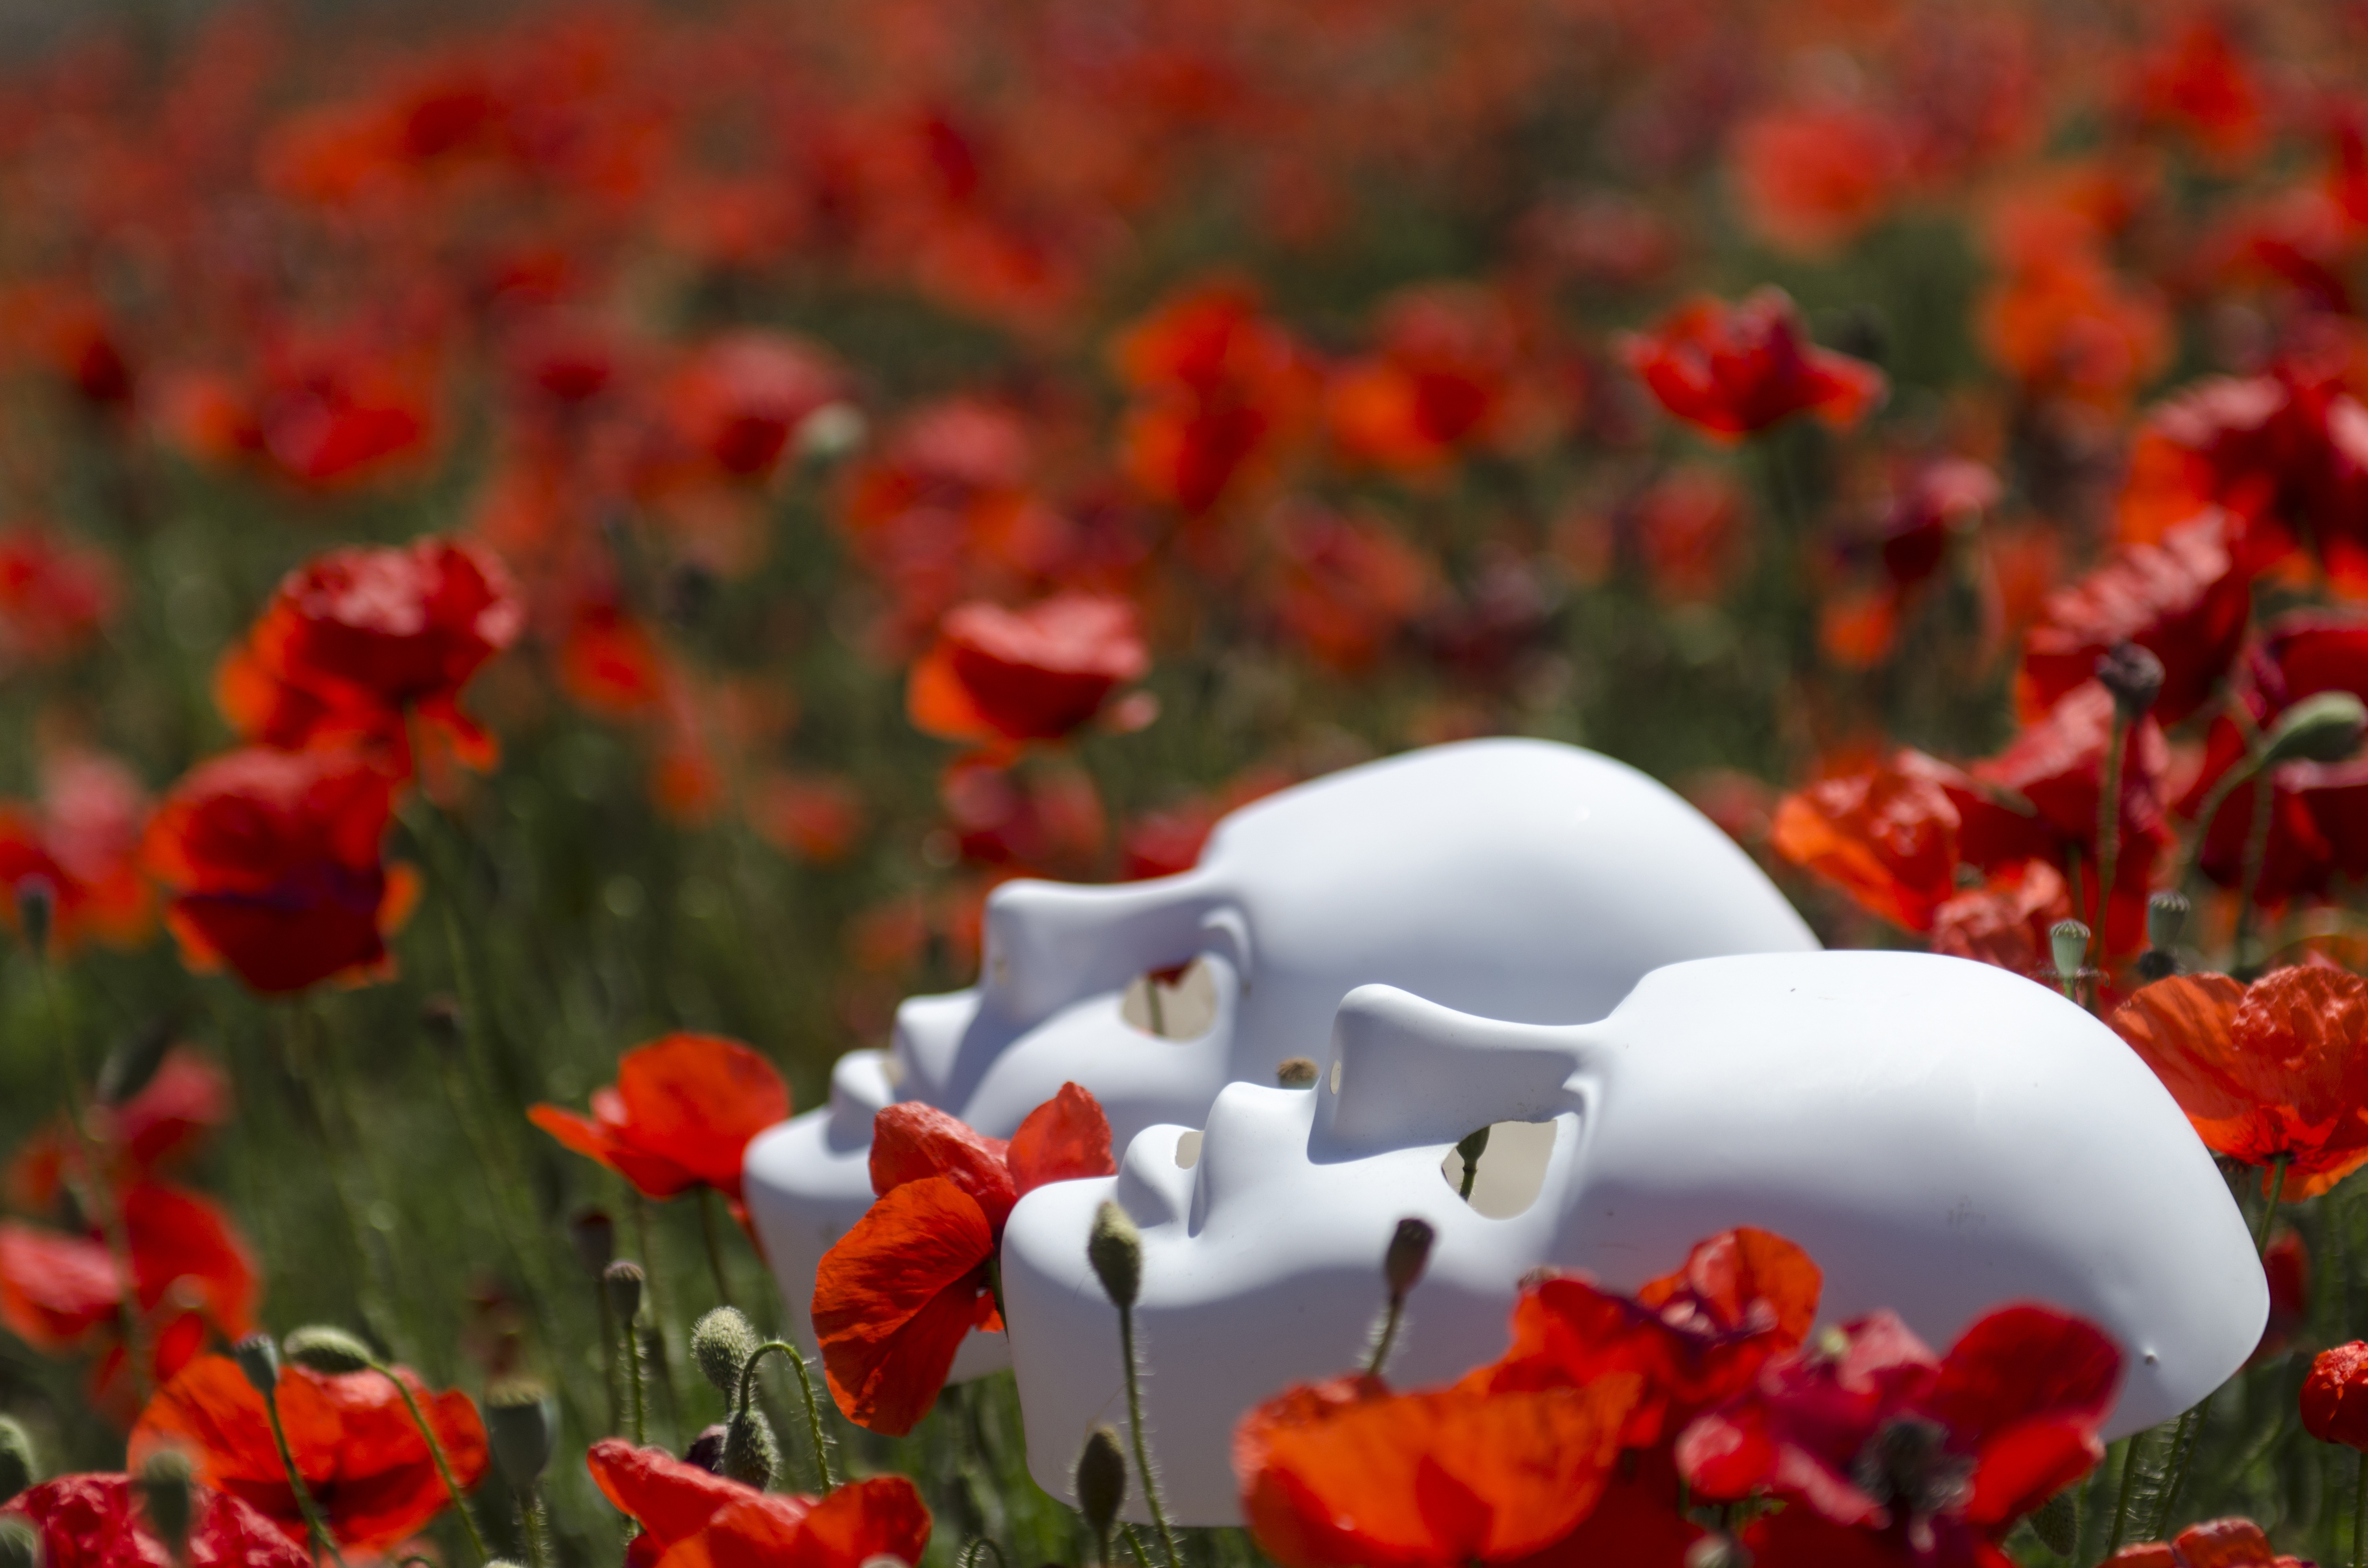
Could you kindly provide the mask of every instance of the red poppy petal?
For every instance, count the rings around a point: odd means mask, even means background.
[[[193,1291],[225,1338],[242,1337],[252,1328],[252,1314],[262,1290],[254,1254],[218,1207],[206,1199],[150,1180],[131,1187],[122,1197],[122,1217],[139,1298],[143,1308],[154,1308],[177,1285]]]
[[[2098,1328],[2081,1319],[2052,1309],[2025,1305],[1993,1311],[1970,1326],[1948,1353],[1923,1403],[1928,1412],[1977,1448],[2006,1428],[2034,1418],[2065,1418],[2094,1426],[2110,1407],[2122,1372],[2122,1352]]]
[[[638,1152],[669,1161],[708,1185],[736,1198],[740,1191],[740,1166],[746,1145],[755,1136],[789,1117],[791,1098],[778,1071],[760,1054],[738,1042],[710,1036],[677,1032],[626,1053],[620,1064],[617,1091],[627,1111],[621,1140]]]
[[[2027,1422],[1990,1439],[1983,1448],[1964,1512],[1967,1520],[1998,1535],[2091,1470],[2104,1452],[2090,1422],[2066,1419],[2044,1419]]]
[[[882,1196],[902,1184],[931,1176],[949,1177],[976,1199],[997,1229],[1018,1199],[1006,1142],[985,1137],[953,1116],[918,1102],[900,1102],[877,1112],[869,1166],[875,1193]]]
[[[51,1353],[74,1348],[90,1330],[115,1318],[122,1297],[121,1281],[105,1244],[0,1220],[0,1322],[35,1348]]]
[[[604,1496],[621,1512],[636,1520],[660,1551],[694,1534],[724,1507],[754,1494],[752,1487],[681,1460],[656,1447],[636,1448],[620,1437],[597,1441],[586,1453],[586,1469]]]
[[[907,679],[906,706],[908,719],[920,732],[941,739],[985,744],[1002,738],[957,676],[948,648],[941,642],[913,665]]]
[[[1098,1100],[1080,1085],[1065,1082],[1054,1096],[1030,1113],[1016,1131],[1008,1145],[1008,1163],[1018,1193],[1022,1195],[1045,1183],[1116,1175],[1110,1126]]]
[[[2246,990],[2238,982],[2220,974],[2174,976],[2143,987],[2114,1011],[2109,1022],[2169,1089],[2207,1143],[2225,1154],[2248,1124],[2255,1106],[2232,1072],[2232,1024]]]
[[[951,1178],[931,1176],[893,1187],[825,1254],[818,1267],[812,1315],[833,1397],[850,1419],[872,1430],[901,1437],[925,1415],[939,1392],[960,1346],[973,1326],[985,1286],[985,1265],[995,1255],[996,1240],[979,1203]]]
[[[2225,1517],[2198,1523],[2180,1532],[2170,1543],[2178,1560],[2188,1568],[2265,1568],[2280,1560],[2260,1528],[2248,1517]]]

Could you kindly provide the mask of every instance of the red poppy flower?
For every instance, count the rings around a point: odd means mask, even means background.
[[[1793,1505],[1747,1530],[1745,1540],[1759,1561],[1795,1568],[1812,1562],[2010,1564],[1997,1543],[2020,1518],[2089,1470],[2103,1452],[2096,1428],[2112,1404],[2122,1357],[2110,1339],[2084,1321],[2042,1307],[2015,1305],[1974,1323],[1943,1358],[1938,1358],[1895,1317],[1883,1312],[1841,1328],[1842,1347],[1799,1352],[1764,1367],[1753,1390],[1690,1425],[1676,1445],[1679,1470],[1704,1498],[1735,1501],[1764,1489]]]
[[[1315,373],[1289,334],[1261,314],[1254,293],[1235,284],[1216,283],[1191,290],[1171,300],[1120,337],[1113,353],[1121,377],[1135,396],[1118,441],[1125,473],[1145,494],[1195,515],[1207,512],[1237,488],[1243,476],[1269,461],[1278,447],[1304,423],[1315,392]]]
[[[1783,250],[1805,256],[1826,256],[1850,242],[1882,217],[1899,191],[1906,170],[1906,129],[1883,115],[1857,107],[1812,107],[1773,110],[1744,122],[1734,131],[1732,173],[1744,218],[1758,233]]]
[[[50,1568],[153,1568],[172,1559],[148,1525],[143,1505],[130,1474],[83,1473],[58,1477],[25,1491],[0,1511],[26,1517],[39,1531],[43,1548],[39,1560]],[[193,1495],[186,1562],[193,1568],[310,1568],[310,1559],[262,1514],[236,1496],[201,1489]]]
[[[1880,370],[1859,360],[1813,346],[1791,300],[1781,290],[1768,287],[1732,305],[1709,298],[1695,300],[1664,320],[1653,333],[1627,339],[1623,350],[1628,363],[1669,414],[1716,437],[1731,439],[1758,432],[1802,412],[1812,413],[1839,429],[1855,425],[1882,395],[1887,382]]]
[[[516,641],[524,615],[502,565],[480,546],[430,538],[402,547],[351,547],[318,556],[288,576],[241,648],[226,660],[217,683],[224,711],[250,742],[288,748],[378,739],[387,740],[407,768],[406,717],[416,714],[472,767],[491,765],[493,740],[457,706],[461,688],[485,662]]]
[[[790,1117],[790,1092],[772,1063],[745,1045],[716,1037],[678,1031],[627,1052],[620,1061],[617,1085],[593,1093],[591,1118],[550,1104],[539,1104],[529,1109],[529,1119],[568,1147],[614,1170],[649,1198],[669,1199],[701,1184],[720,1191],[741,1216],[741,1165],[746,1145],[757,1134]]]
[[[2278,970],[2248,986],[2219,973],[2177,976],[2145,986],[2116,1009],[2109,1021],[2163,1082],[2207,1145],[2218,1153],[2253,1165],[2289,1161],[2283,1196],[2292,1201],[2321,1194],[2368,1160],[2368,980],[2330,968],[2308,966]]]
[[[1092,1095],[1072,1082],[1026,1117],[1009,1142],[985,1137],[945,1112],[912,1101],[886,1107],[876,1115],[869,1167],[878,1201],[825,1254],[818,1268],[811,1315],[833,1396],[848,1419],[875,1431],[901,1437],[928,1413],[969,1331],[1001,1332],[1002,1321],[991,1278],[1005,1223],[1020,1196],[1047,1182],[1115,1174],[1109,1123]]]
[[[97,1104],[85,1110],[85,1130],[98,1148],[102,1171],[112,1187],[125,1185],[153,1174],[230,1119],[232,1086],[221,1067],[187,1046],[174,1046],[164,1055],[149,1083],[119,1105]],[[27,1210],[47,1210],[57,1201],[66,1173],[82,1168],[81,1141],[61,1121],[37,1131],[8,1163],[6,1184],[9,1199]]]
[[[2043,246],[2023,246],[1982,300],[1976,323],[1987,355],[2017,377],[2030,392],[2118,413],[2167,360],[2174,341],[2169,312],[2153,290],[2122,278],[2086,235],[2056,237]],[[2176,519],[2182,522],[2194,514],[2192,506]]]
[[[2357,1340],[2318,1353],[2300,1392],[2300,1414],[2304,1428],[2317,1440],[2368,1451],[2368,1344]]]
[[[2065,877],[2044,859],[2032,859],[1989,877],[1980,887],[1967,889],[1942,902],[1935,911],[1931,931],[1932,952],[1986,962],[2032,977],[2053,971],[2052,930],[2055,924],[2074,915]]]
[[[1349,456],[1388,470],[1417,474],[1438,468],[1467,443],[1485,440],[1499,426],[1513,399],[1522,347],[1520,327],[1505,298],[1471,285],[1434,285],[1406,290],[1391,301],[1381,314],[1378,352],[1335,369],[1324,390],[1325,413],[1334,439]]]
[[[1906,750],[1870,771],[1829,778],[1786,796],[1779,804],[1770,831],[1770,844],[1779,856],[1837,884],[1865,909],[1910,931],[1930,932],[1938,908],[1956,894],[1962,820],[1950,786],[1963,787],[1964,775],[1919,753]]]
[[[962,605],[945,616],[936,646],[913,666],[907,690],[907,710],[916,726],[932,735],[999,746],[1064,738],[1095,719],[1120,687],[1142,677],[1150,664],[1132,605],[1117,597],[1074,593],[1057,596],[1018,612],[983,602]]]
[[[1662,599],[1672,604],[1699,604],[1716,600],[1725,593],[1749,558],[1750,515],[1742,493],[1726,474],[1702,465],[1686,465],[1674,469],[1637,496],[1629,517],[1631,538],[1652,589]]]
[[[2159,544],[2123,545],[2109,562],[2078,583],[2051,597],[2040,620],[2027,631],[2017,696],[2026,716],[2035,716],[2094,676],[2097,660],[2120,642],[2134,642],[2160,659],[2166,675],[2152,713],[2162,725],[2176,724],[2204,705],[2236,660],[2251,616],[2250,579],[2226,545],[2233,520],[2216,512],[2168,534]]]
[[[1261,1549],[1287,1568],[1427,1568],[1520,1562],[1570,1535],[1602,1494],[1644,1381],[1633,1372],[1606,1375],[1585,1386],[1488,1392],[1465,1384],[1429,1392],[1394,1394],[1377,1379],[1360,1376],[1295,1387],[1247,1413],[1235,1430],[1233,1459],[1247,1519]]]
[[[795,1562],[802,1568],[859,1568],[866,1561],[885,1556],[912,1565],[920,1562],[932,1528],[929,1515],[912,1482],[899,1475],[843,1483],[825,1498],[761,1492],[683,1461],[656,1448],[637,1449],[613,1437],[595,1443],[586,1457],[588,1471],[607,1499],[643,1527],[627,1552],[628,1568],[728,1568],[759,1562]]]
[[[124,948],[144,941],[154,926],[154,893],[139,866],[139,851],[149,806],[143,790],[122,765],[97,754],[67,752],[43,759],[40,801],[32,807],[0,801],[0,923],[17,926],[19,900],[30,885],[45,886],[51,897],[51,940],[67,952],[89,940]]]
[[[152,1313],[170,1298],[176,1312],[199,1309],[230,1339],[247,1334],[261,1287],[251,1250],[214,1203],[198,1195],[149,1180],[125,1189],[120,1202],[140,1311]],[[35,1347],[52,1352],[85,1346],[95,1331],[114,1326],[122,1303],[122,1290],[108,1245],[96,1234],[76,1236],[0,1220],[0,1321]]]
[[[840,376],[816,348],[785,335],[749,330],[728,334],[697,351],[673,381],[666,403],[684,438],[726,473],[744,478],[771,472],[807,417],[837,397]]]
[[[120,596],[111,558],[97,548],[74,542],[50,529],[27,526],[0,532],[0,665],[54,660],[82,649],[113,618]]]
[[[1278,619],[1320,665],[1346,674],[1369,669],[1394,638],[1441,596],[1443,585],[1437,565],[1375,519],[1352,519],[1311,504],[1279,506],[1271,525],[1278,566],[1272,601]]]
[[[2137,108],[2147,119],[2179,126],[2206,151],[2231,160],[2247,156],[2260,143],[2265,128],[2264,103],[2249,63],[2217,17],[2200,12],[2144,61],[2135,87]]]
[[[330,1533],[347,1548],[371,1551],[393,1545],[422,1528],[451,1502],[429,1449],[390,1380],[376,1371],[323,1375],[291,1364],[283,1368],[275,1396],[291,1456]],[[294,1542],[306,1540],[306,1526],[278,1450],[263,1400],[236,1362],[222,1355],[199,1357],[156,1393],[130,1435],[128,1466],[135,1473],[160,1449],[177,1446],[190,1456],[202,1483],[253,1506]],[[458,1390],[437,1394],[406,1369],[398,1369],[464,1493],[484,1477],[489,1464],[484,1430],[472,1402]]]
[[[192,769],[168,794],[147,832],[142,854],[150,871],[172,892],[166,918],[190,967],[208,970],[227,963],[251,988],[267,993],[296,992],[332,976],[381,971],[390,962],[382,935],[404,914],[416,883],[403,869],[391,874],[380,853],[391,812],[391,782],[357,753],[247,749],[217,757]]]
[[[2123,1547],[2105,1561],[2114,1568],[2314,1568],[2307,1561],[2275,1552],[2261,1529],[2248,1518],[2226,1517],[2198,1523],[2179,1533],[2171,1542],[2143,1542]]]

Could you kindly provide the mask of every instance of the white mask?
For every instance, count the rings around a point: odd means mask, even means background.
[[[759,1136],[746,1156],[746,1196],[770,1263],[804,1335],[818,1259],[871,1203],[868,1160],[873,1114],[894,1099],[924,1101],[1001,1138],[1068,1080],[1090,1089],[1110,1115],[1118,1149],[1146,1126],[1201,1122],[1227,1083],[1271,1084],[1286,1058],[1320,1056],[1339,999],[1357,985],[1382,982],[1491,1016],[1547,1024],[1600,1018],[1649,970],[1694,956],[1814,949],[1815,938],[1755,864],[1718,829],[1668,790],[1626,766],[1574,747],[1531,740],[1488,740],[1445,745],[1346,770],[1250,804],[1222,820],[1193,871],[1118,887],[1016,881],[996,889],[986,909],[982,985],[903,1005],[892,1051],[850,1052],[834,1069],[831,1103]],[[1190,963],[1182,988],[1161,993],[1167,1037],[1144,1028],[1144,974]],[[973,1335],[953,1369],[957,1380],[1008,1364],[1001,1335]]]
[[[2248,1358],[2265,1324],[2268,1290],[2242,1219],[2214,1162],[2167,1091],[2109,1028],[2040,983],[1975,962],[1913,954],[1842,952],[1712,959],[1656,971],[1601,1023],[1555,1028],[1490,1021],[1378,985],[1346,999],[1315,1089],[1228,1086],[1199,1131],[1154,1127],[1132,1142],[1116,1177],[1055,1184],[1023,1198],[1005,1232],[1002,1277],[1033,1475],[1058,1496],[1091,1426],[1125,1420],[1115,1314],[1086,1262],[1086,1240],[1097,1205],[1114,1196],[1143,1229],[1144,1271],[1136,1319],[1147,1427],[1172,1518],[1199,1526],[1238,1522],[1229,1440],[1241,1415],[1290,1384],[1356,1369],[1384,1296],[1380,1262],[1399,1219],[1417,1215],[1438,1232],[1427,1276],[1413,1290],[1388,1376],[1400,1388],[1442,1383],[1503,1354],[1519,1279],[1539,1264],[1582,1270],[1622,1291],[1679,1267],[1692,1243],[1740,1224],[1770,1230],[1804,1246],[1825,1273],[1820,1321],[1843,1322],[1888,1306],[1930,1344],[1946,1346],[1977,1316],[2009,1301],[2044,1301],[2092,1320],[2124,1348],[2124,1379],[2109,1436],[2163,1421],[2206,1395]],[[1470,1205],[1450,1186],[1458,1139],[1497,1124]]]

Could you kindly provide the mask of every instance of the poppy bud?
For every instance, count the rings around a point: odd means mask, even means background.
[[[1101,1547],[1102,1558],[1107,1561],[1109,1536],[1125,1498],[1128,1484],[1126,1463],[1118,1436],[1110,1426],[1097,1426],[1088,1436],[1075,1470],[1074,1481],[1078,1507]]]
[[[1384,1277],[1393,1300],[1402,1299],[1424,1275],[1436,1235],[1433,1226],[1419,1218],[1409,1217],[1400,1220],[1385,1252]]]
[[[742,1375],[761,1342],[749,1320],[735,1308],[723,1305],[701,1316],[691,1331],[689,1345],[691,1355],[709,1381],[726,1397],[727,1406],[737,1401]]]
[[[441,993],[428,996],[421,1005],[420,1019],[423,1031],[430,1041],[441,1050],[456,1052],[463,1043],[461,1008],[457,999]]]
[[[1110,1301],[1123,1312],[1132,1308],[1139,1293],[1142,1272],[1142,1246],[1139,1230],[1119,1203],[1105,1199],[1097,1211],[1087,1248],[1091,1266]]]
[[[347,1331],[329,1325],[306,1325],[288,1334],[282,1345],[287,1359],[306,1369],[332,1376],[369,1370],[377,1365],[377,1358],[361,1339]]]
[[[239,1340],[233,1348],[233,1356],[253,1387],[268,1400],[279,1379],[280,1358],[279,1350],[268,1334],[257,1332]]]
[[[595,1207],[577,1210],[568,1222],[569,1236],[580,1264],[587,1274],[600,1276],[614,1257],[614,1221],[604,1211]]]
[[[687,1449],[684,1457],[686,1462],[714,1473],[721,1473],[723,1449],[728,1430],[724,1424],[717,1423],[703,1428]]]
[[[20,1424],[11,1417],[0,1416],[0,1505],[4,1505],[32,1485],[38,1477],[38,1465],[31,1439]]]
[[[620,1259],[607,1265],[601,1275],[603,1288],[611,1309],[620,1320],[629,1323],[638,1314],[646,1278],[646,1273],[639,1264],[626,1259]]]
[[[2068,1487],[2056,1494],[2029,1516],[2033,1529],[2044,1544],[2059,1556],[2071,1557],[2076,1553],[2079,1528],[2078,1487]]]
[[[40,1568],[42,1558],[40,1537],[29,1521],[20,1515],[0,1515],[0,1568]]]
[[[1277,1083],[1280,1087],[1298,1089],[1313,1087],[1317,1078],[1319,1070],[1316,1063],[1308,1058],[1294,1056],[1281,1062],[1277,1069]]]
[[[753,1404],[737,1412],[726,1426],[717,1473],[764,1491],[770,1487],[780,1469],[779,1447],[765,1415],[754,1408]]]
[[[176,1036],[180,1020],[176,1014],[168,1013],[109,1051],[102,1063],[96,1085],[98,1102],[112,1107],[120,1105],[144,1089],[154,1078]]]
[[[168,1446],[150,1455],[135,1481],[143,1500],[151,1530],[165,1547],[169,1559],[176,1563],[186,1563],[194,1498],[191,1491],[192,1467],[187,1455]]]
[[[1753,1555],[1735,1537],[1713,1531],[1700,1538],[1687,1549],[1683,1559],[1684,1568],[1748,1568]]]
[[[2265,768],[2294,761],[2332,763],[2345,760],[2356,751],[2368,726],[2368,709],[2355,694],[2328,690],[2305,699],[2284,711],[2270,733],[2260,763]]]
[[[483,1406],[490,1452],[497,1469],[513,1488],[523,1491],[530,1487],[546,1469],[554,1445],[557,1411],[551,1391],[539,1381],[529,1378],[509,1378],[495,1381],[488,1390]]]
[[[2051,928],[2050,936],[2052,954],[2059,983],[2069,995],[2078,981],[2091,935],[2089,926],[2075,918],[2057,921]]]
[[[2097,659],[2094,668],[2096,677],[2112,696],[2120,717],[2124,723],[2134,723],[2152,709],[2164,683],[2165,672],[2159,658],[2135,642],[2123,642]]]
[[[51,884],[45,877],[29,876],[16,883],[15,893],[19,926],[28,946],[38,958],[47,958],[56,894]]]

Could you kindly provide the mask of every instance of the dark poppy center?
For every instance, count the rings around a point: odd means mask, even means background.
[[[1852,1463],[1852,1482],[1878,1504],[1896,1508],[1912,1517],[1925,1517],[1946,1511],[1968,1494],[1974,1465],[1970,1458],[1946,1451],[1947,1429],[1937,1421],[1919,1415],[1901,1415],[1886,1421],[1867,1442]]]

